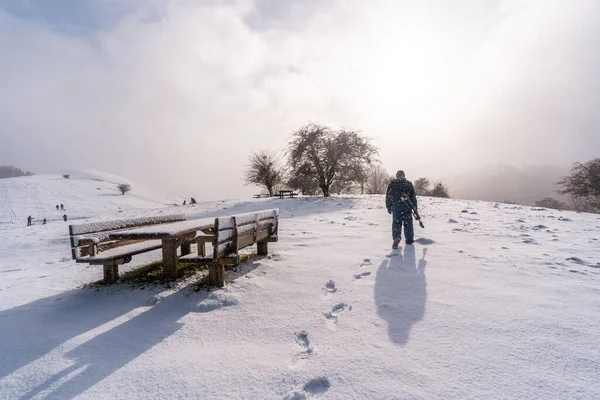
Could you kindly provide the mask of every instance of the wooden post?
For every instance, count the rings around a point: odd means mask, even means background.
[[[177,239],[172,238],[162,239],[163,270],[163,274],[169,279],[177,279],[178,277]]]
[[[220,261],[213,261],[209,266],[209,284],[212,286],[223,287],[225,280],[225,271],[224,264]]]
[[[264,241],[258,242],[257,243],[257,255],[262,256],[264,256],[268,254],[268,243],[265,239]]]
[[[191,243],[188,241],[184,241],[181,245],[181,255],[189,255],[191,252]]]
[[[111,284],[117,281],[118,277],[118,265],[114,264],[105,264],[104,266],[103,264],[104,279],[104,283],[109,284]]]

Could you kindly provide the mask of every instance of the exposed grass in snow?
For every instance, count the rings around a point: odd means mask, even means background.
[[[192,263],[179,262],[178,267],[178,279],[174,281],[170,280],[163,275],[163,265],[162,261],[156,261],[151,263],[120,274],[119,279],[115,284],[106,284],[103,280],[99,280],[84,286],[88,288],[95,288],[122,284],[137,287],[144,287],[150,285],[168,285],[173,286],[177,285],[183,281],[193,281],[196,288],[210,288],[207,278],[208,264]],[[240,254],[240,265],[233,267],[226,267],[226,269],[234,272],[244,268],[243,264],[256,256],[256,253]]]

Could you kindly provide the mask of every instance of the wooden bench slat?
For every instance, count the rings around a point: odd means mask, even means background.
[[[181,256],[178,261],[189,263],[209,263],[213,261],[214,260],[212,255],[203,256],[199,255],[189,254],[190,255]]]
[[[162,246],[162,240],[149,240],[112,249],[104,251],[98,255],[78,258],[75,262],[79,263],[100,264],[128,256],[131,256],[154,250],[160,249]]]
[[[238,250],[240,250],[255,243],[254,235],[246,235],[248,236],[239,237],[237,241]]]

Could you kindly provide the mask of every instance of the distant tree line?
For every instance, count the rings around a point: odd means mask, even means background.
[[[389,179],[389,175],[378,162],[378,149],[360,131],[349,129],[335,130],[320,124],[308,124],[294,132],[284,153],[280,155],[272,151],[260,150],[251,154],[244,178],[246,183],[262,187],[271,195],[283,188],[299,190],[303,195],[315,195],[321,192],[325,198],[332,194],[365,193],[383,193]]]
[[[448,189],[442,182],[438,182],[434,183],[432,188],[431,183],[428,178],[423,177],[417,179],[414,183],[415,191],[418,196],[425,196],[446,198],[450,197]]]
[[[568,210],[570,207],[566,204],[565,203],[550,197],[546,197],[541,200],[534,202],[534,206],[538,207],[554,209],[561,210]]]
[[[557,184],[559,188],[558,193],[569,196],[572,208],[577,211],[584,212],[600,213],[600,157],[584,163],[575,163],[572,167],[569,175],[562,178]]]
[[[24,171],[14,166],[4,165],[6,166],[0,166],[0,179],[7,178],[26,176],[30,176],[35,174],[29,171]]]
[[[579,162],[573,164],[569,174],[556,183],[558,187],[557,193],[568,197],[569,201],[568,203],[563,202],[550,197],[546,197],[538,201],[534,202],[534,206],[562,210],[573,210],[583,212],[600,213],[600,157],[583,163]]]
[[[384,194],[392,177],[379,161],[379,151],[361,131],[350,129],[334,130],[324,125],[311,123],[300,128],[292,136],[283,154],[265,150],[254,151],[250,156],[244,177],[245,184],[261,186],[270,196],[284,188],[298,190],[304,195],[322,195],[329,198],[331,194]],[[426,195],[439,195],[439,197],[448,197],[448,189],[439,182]]]

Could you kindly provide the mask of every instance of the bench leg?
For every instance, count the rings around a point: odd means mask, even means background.
[[[163,268],[163,274],[169,279],[178,279],[178,268],[177,245],[177,241],[174,239],[168,238],[170,239],[163,239],[162,242]]]
[[[268,243],[267,241],[263,241],[261,242],[257,242],[257,255],[262,256],[264,256],[268,254]]]
[[[187,255],[191,254],[191,243],[187,242],[185,242],[181,244],[181,255]]]
[[[198,256],[206,257],[206,243],[204,242],[198,242],[197,245],[197,250]]]
[[[104,279],[104,283],[109,284],[111,284],[117,281],[118,277],[118,265],[107,264],[109,265],[103,265]]]
[[[209,284],[212,286],[223,287],[225,280],[225,270],[223,262],[215,261],[217,262],[212,262],[209,266]]]

